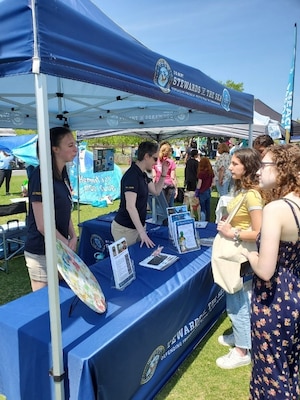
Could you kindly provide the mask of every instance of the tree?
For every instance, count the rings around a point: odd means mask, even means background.
[[[244,91],[244,84],[242,82],[238,83],[236,83],[232,80],[227,80],[225,83],[220,81],[221,84],[229,88],[233,89],[237,91],[242,92]]]
[[[89,147],[91,147],[99,145],[104,147],[117,148],[121,148],[122,155],[123,154],[125,153],[125,149],[126,147],[137,146],[144,140],[146,140],[141,137],[137,136],[132,136],[114,135],[116,136],[97,137],[99,138],[90,139],[88,142]]]

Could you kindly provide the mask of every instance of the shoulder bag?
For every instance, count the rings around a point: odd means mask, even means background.
[[[221,234],[217,233],[212,246],[212,257],[211,262],[214,281],[216,283],[220,286],[228,293],[232,294],[240,290],[243,286],[243,280],[240,274],[241,270],[241,264],[247,260],[242,254],[242,250],[246,248],[250,251],[255,251],[257,250],[255,241],[252,242],[248,241],[244,241],[238,242],[225,237]],[[241,199],[232,212],[228,216],[225,222],[229,224],[245,200],[246,193]]]

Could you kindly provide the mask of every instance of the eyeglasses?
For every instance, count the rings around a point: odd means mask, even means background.
[[[261,162],[261,164],[260,168],[263,169],[267,166],[277,165],[275,164],[277,163],[271,162]]]

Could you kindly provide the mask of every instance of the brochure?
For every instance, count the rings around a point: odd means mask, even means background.
[[[180,213],[188,211],[187,209],[187,205],[185,204],[183,204],[179,206],[167,207],[167,214],[169,215],[177,213]]]
[[[206,221],[195,221],[195,227],[198,228],[205,228],[207,226],[208,222]]]
[[[122,238],[108,246],[115,284],[116,289],[123,289],[131,283],[135,278],[135,273],[134,266],[130,257],[126,240],[125,238]]]
[[[176,238],[175,235],[175,227],[174,223],[177,221],[190,219],[191,217],[189,212],[187,210],[186,212],[176,213],[170,215],[169,214],[168,219],[169,236],[174,242]]]
[[[174,263],[180,258],[176,256],[164,253],[161,253],[156,255],[154,254],[151,255],[139,263],[139,265],[150,268],[162,271],[163,270],[164,270]]]
[[[188,219],[178,220],[174,222],[175,244],[179,252],[179,253],[183,253],[191,251],[198,250],[199,249],[199,245],[196,238],[195,221],[193,217]]]

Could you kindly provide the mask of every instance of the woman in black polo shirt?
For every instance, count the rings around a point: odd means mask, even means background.
[[[170,164],[166,160],[162,164],[162,173],[159,180],[156,184],[147,176],[146,171],[151,173],[153,167],[157,161],[158,157],[158,145],[153,142],[145,141],[140,144],[137,151],[137,161],[126,171],[121,180],[121,197],[120,206],[114,221],[113,220],[111,230],[115,241],[125,236],[128,246],[140,240],[141,246],[145,243],[148,248],[156,246],[148,236],[145,230],[145,223],[147,212],[147,204],[149,191],[154,195],[159,195],[164,185],[164,179],[167,173]]]
[[[70,183],[66,168],[66,162],[72,162],[77,153],[77,147],[71,131],[67,128],[63,127],[57,127],[50,130],[51,152],[52,160],[54,201],[56,232],[56,237],[69,246],[72,250],[76,251],[77,238],[71,218],[72,202]],[[32,173],[29,180],[28,189],[29,202],[28,229],[24,253],[33,291],[37,290],[47,285],[47,273],[45,252],[44,225],[42,195],[40,170],[38,166]]]

